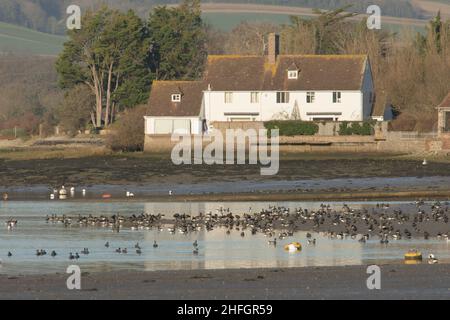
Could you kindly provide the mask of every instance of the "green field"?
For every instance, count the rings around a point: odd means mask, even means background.
[[[22,27],[0,22],[0,52],[24,53],[44,55],[56,55],[62,50],[66,37],[43,33]],[[253,22],[266,22],[276,24],[285,24],[289,23],[289,15],[283,14],[257,13],[217,13],[209,12],[203,14],[204,20],[211,25],[221,30],[228,31],[232,30],[235,26],[244,21]],[[398,31],[405,27],[397,25],[386,25],[383,26],[391,31]],[[423,31],[423,28],[417,27],[412,27],[416,31]]]
[[[202,14],[205,21],[211,25],[219,29],[224,31],[228,31],[232,30],[235,26],[244,21],[251,22],[267,22],[275,24],[289,24],[289,15],[285,14],[255,13],[224,13],[208,12]],[[423,32],[425,29],[421,27],[413,26],[403,26],[395,24],[384,24],[383,28],[392,32],[398,32],[403,29],[407,28],[411,28],[415,31],[419,32]],[[311,17],[305,16],[303,17],[307,19]]]
[[[61,51],[66,38],[63,36],[59,36],[43,33],[22,27],[0,22],[0,52],[24,53],[44,55],[56,55]]]

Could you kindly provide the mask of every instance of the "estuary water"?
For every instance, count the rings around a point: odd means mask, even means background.
[[[317,239],[317,245],[307,245],[306,240],[306,232],[296,232],[293,237],[280,240],[276,247],[267,243],[269,239],[262,234],[240,236],[240,232],[234,231],[227,235],[225,228],[217,228],[211,231],[202,230],[186,234],[177,233],[171,234],[164,225],[162,230],[141,230],[121,229],[119,233],[113,232],[109,228],[72,226],[67,228],[60,224],[46,223],[45,216],[53,214],[74,216],[91,214],[96,216],[120,214],[125,216],[145,212],[154,214],[161,213],[168,218],[175,213],[195,214],[213,212],[221,208],[229,208],[234,213],[254,212],[267,208],[271,205],[299,208],[317,209],[321,203],[309,202],[168,202],[161,203],[151,202],[114,202],[100,201],[96,202],[60,201],[0,201],[0,257],[1,261],[0,274],[29,274],[64,273],[68,266],[74,264],[79,265],[84,272],[97,272],[127,269],[147,271],[157,270],[246,268],[325,266],[335,266],[380,263],[401,263],[405,252],[412,248],[418,248],[425,256],[432,253],[439,257],[440,262],[450,262],[450,242],[434,239],[427,240],[419,239],[392,241],[389,246],[381,245],[378,238],[374,238],[363,244],[351,239],[336,240],[315,232],[312,236]],[[292,254],[283,250],[283,245],[293,241],[299,241],[303,246],[302,252]],[[349,206],[356,209],[373,207],[375,202],[346,202]],[[390,202],[392,207],[415,210],[414,202]],[[4,222],[11,218],[18,219],[17,227],[8,231]],[[199,246],[199,254],[194,256],[192,244],[197,239]],[[80,253],[80,259],[72,261],[68,259],[70,253]],[[128,248],[128,254],[117,254],[115,248]],[[138,242],[142,248],[142,254],[138,255],[133,247]],[[44,256],[36,256],[37,249],[45,249],[48,254]],[[330,202],[331,207],[342,208],[343,202]],[[86,256],[81,254],[82,248],[89,248],[90,253]],[[56,257],[49,256],[52,249],[58,253]],[[153,241],[158,242],[158,248],[153,248]],[[109,248],[104,247],[106,242],[110,244]],[[11,257],[6,256],[8,252],[12,253]]]

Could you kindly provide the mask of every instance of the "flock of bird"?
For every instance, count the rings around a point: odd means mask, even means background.
[[[225,228],[226,235],[236,230],[243,237],[260,233],[269,238],[267,244],[277,246],[277,241],[294,236],[294,232],[301,230],[310,231],[306,235],[306,242],[310,245],[316,245],[317,241],[310,232],[320,233],[332,239],[353,239],[361,243],[366,243],[371,237],[378,237],[380,244],[388,245],[391,241],[416,237],[421,237],[427,241],[431,237],[443,240],[449,241],[449,207],[447,202],[443,203],[438,202],[428,205],[418,200],[415,204],[415,212],[404,212],[400,207],[391,209],[389,204],[378,204],[372,208],[354,209],[345,204],[338,210],[322,203],[317,210],[300,209],[291,209],[286,207],[274,206],[253,213],[250,207],[247,213],[239,215],[232,213],[230,209],[220,208],[215,212],[201,213],[194,215],[177,213],[168,219],[162,214],[154,214],[142,213],[129,216],[117,215],[108,216],[104,215],[96,216],[90,215],[84,216],[50,215],[46,216],[46,223],[61,224],[66,228],[73,227],[103,227],[118,232],[123,229],[127,230],[145,230],[156,229],[160,231],[166,230],[172,234],[176,233],[187,234],[204,229],[210,231],[216,228]],[[6,222],[8,230],[13,229],[17,224],[17,220],[11,219]],[[79,259],[81,254],[76,252],[68,254],[70,260]],[[120,247],[115,250],[116,253],[127,254],[129,249]],[[193,255],[199,254],[198,242],[193,243]],[[138,242],[134,248],[137,255],[142,254],[142,249]],[[45,250],[37,250],[36,256],[46,255]],[[84,248],[81,255],[89,255],[89,248]],[[428,259],[437,262],[437,258],[433,256]],[[158,244],[155,240],[152,247],[157,248]],[[56,252],[52,251],[51,256],[57,256]],[[106,242],[105,247],[109,248],[110,244]],[[9,251],[8,256],[13,255]]]

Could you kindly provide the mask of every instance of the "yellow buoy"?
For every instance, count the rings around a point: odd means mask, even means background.
[[[422,259],[422,253],[420,251],[414,250],[409,250],[404,256],[405,261],[421,261]]]
[[[293,242],[284,246],[284,250],[291,252],[296,252],[301,251],[302,247],[300,243],[298,242]]]

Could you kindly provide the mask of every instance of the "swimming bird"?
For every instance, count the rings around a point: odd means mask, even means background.
[[[76,252],[75,257],[75,259],[79,259],[80,257],[78,253],[79,252]]]
[[[153,246],[153,248],[157,248],[158,246],[157,242],[156,241],[155,239]]]
[[[438,259],[432,254],[429,254],[428,259],[428,263],[430,264],[434,264],[438,263]]]
[[[12,253],[10,252],[8,252],[7,256],[10,257],[12,256]]]
[[[141,249],[141,248],[138,242],[135,244],[135,248],[137,249]]]
[[[80,253],[87,255],[89,254],[89,249],[88,248],[84,248],[82,252]]]
[[[199,251],[198,248],[196,248],[193,250],[193,254],[195,255],[198,255]]]
[[[69,254],[69,260],[74,260],[75,258],[75,257],[72,253],[71,251]]]
[[[173,195],[173,191],[171,190],[169,190],[169,195],[172,196]]]
[[[141,249],[139,247],[137,250],[136,248],[136,253],[139,255],[143,254],[142,253]]]
[[[134,193],[127,191],[126,192],[126,197],[134,197],[135,196]]]
[[[120,247],[116,249],[115,252],[117,253],[121,253],[122,251],[122,249]]]
[[[53,250],[51,253],[51,256],[54,257],[57,255],[56,251]]]
[[[194,248],[195,247],[198,247],[198,242],[196,239],[193,243]]]
[[[428,163],[426,159],[424,159],[422,163],[423,166],[426,166]]]
[[[270,245],[276,246],[277,242],[277,240],[275,237],[273,240],[269,240],[268,243]]]
[[[110,244],[109,246],[109,242],[106,242],[104,246],[107,248],[109,248]]]

